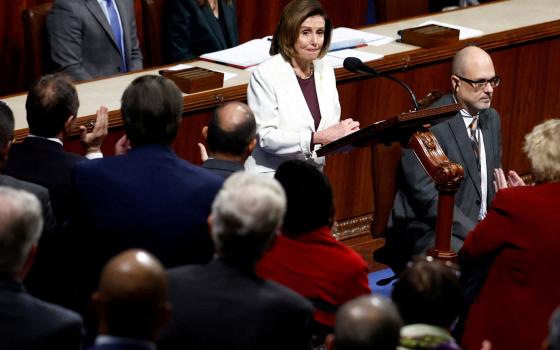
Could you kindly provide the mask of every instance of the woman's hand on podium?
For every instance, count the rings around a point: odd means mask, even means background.
[[[338,123],[331,126],[323,130],[315,132],[313,138],[313,143],[318,144],[325,145],[354,132],[359,130],[360,123],[350,118],[342,120]]]

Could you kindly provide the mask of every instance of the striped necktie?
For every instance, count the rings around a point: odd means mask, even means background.
[[[122,29],[120,23],[119,16],[115,7],[116,6],[113,0],[106,0],[108,16],[110,25],[117,43],[119,51],[121,55],[121,67],[120,72],[127,72],[126,57],[124,52],[124,48],[122,36]]]
[[[477,167],[480,174],[480,147],[478,137],[478,117],[474,117],[468,128],[469,133],[469,137],[471,144],[476,159]]]

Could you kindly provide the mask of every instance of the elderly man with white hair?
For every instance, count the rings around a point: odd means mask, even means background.
[[[255,264],[277,235],[286,209],[286,197],[280,184],[275,179],[244,173],[236,173],[228,179],[214,201],[209,221],[212,238],[216,247],[216,258],[207,265],[178,267],[169,271],[169,300],[173,306],[171,322],[162,332],[158,349],[245,349],[304,349],[309,347],[311,333],[312,307],[308,301],[288,289],[273,282],[260,279],[255,273]]]
[[[37,198],[29,192],[4,187],[0,187],[0,349],[4,350],[21,349],[80,349],[82,333],[82,321],[79,315],[56,305],[44,302],[28,294],[21,283],[32,266],[37,249],[37,244],[42,231],[43,223],[40,204]]]

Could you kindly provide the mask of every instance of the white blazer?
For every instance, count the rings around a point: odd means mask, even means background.
[[[257,126],[257,146],[252,154],[245,163],[245,169],[250,172],[259,173],[269,173],[273,174],[281,163],[289,159],[299,159],[313,163],[321,169],[325,162],[324,157],[317,157],[314,150],[310,148],[311,135],[313,131],[322,130],[340,121],[340,106],[333,67],[327,61],[319,59],[314,61],[314,76],[320,110],[322,118],[317,130],[315,128],[314,121],[291,65],[281,55],[277,54],[259,65],[252,74],[247,93],[248,103],[255,115]]]

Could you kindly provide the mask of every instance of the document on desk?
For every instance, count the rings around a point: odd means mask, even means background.
[[[380,59],[384,57],[383,55],[372,53],[354,49],[346,49],[330,52],[324,58],[332,64],[334,68],[338,68],[343,67],[343,63],[345,58],[350,57],[354,57],[358,58],[363,62],[365,62]]]
[[[483,31],[471,28],[461,26],[447,23],[440,22],[432,20],[429,20],[418,25],[418,27],[432,24],[435,25],[451,28],[456,29],[460,31],[459,38],[459,40],[467,39],[481,36],[485,33]]]
[[[205,54],[200,56],[201,59],[226,64],[238,68],[245,69],[249,67],[257,65],[270,57],[269,53],[271,42],[267,37],[262,39],[254,39],[232,48],[228,49]]]
[[[386,44],[395,40],[394,38],[363,31],[350,28],[342,27],[334,28],[331,43],[331,51],[334,45],[341,45],[338,43],[345,42],[349,42],[361,40],[365,44],[375,46],[380,46]],[[348,48],[349,46],[345,47]]]

